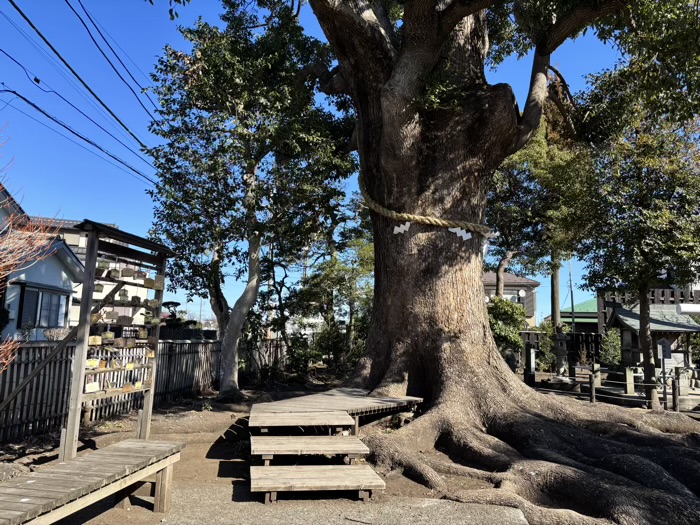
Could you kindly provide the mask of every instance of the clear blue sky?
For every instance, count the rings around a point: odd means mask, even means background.
[[[145,235],[152,221],[152,204],[143,182],[105,160],[105,155],[86,145],[81,147],[47,128],[58,129],[64,137],[70,134],[10,94],[0,95],[0,137],[2,142],[0,166],[12,160],[7,184],[28,213],[70,219],[87,219],[118,224],[124,231]],[[184,41],[177,31],[177,25],[190,26],[199,17],[218,24],[219,2],[212,0],[193,0],[187,7],[178,7],[179,17],[175,22],[169,20],[166,0],[156,0],[154,7],[144,0],[122,0],[118,2],[81,0],[90,13],[122,49],[120,55],[142,86],[149,81],[138,70],[149,73],[165,45],[186,49]],[[154,145],[157,141],[147,130],[149,117],[92,44],[87,33],[63,0],[39,1],[15,0],[49,40],[93,89],[146,145]],[[11,55],[41,81],[41,87],[57,91],[138,153],[138,144],[116,126],[114,121],[99,110],[84,89],[74,87],[77,83],[45,45],[6,0],[0,0],[0,48]],[[23,95],[147,175],[155,178],[154,169],[128,150],[53,94],[41,91],[14,62],[0,52],[0,82]],[[613,65],[617,54],[590,35],[565,45],[554,54],[553,64],[561,70],[574,90],[583,89],[585,75]],[[530,58],[508,60],[495,72],[489,72],[489,81],[510,83],[522,108],[529,82]],[[539,292],[538,319],[549,314],[549,278],[538,278],[542,283]],[[309,34],[323,38],[320,29],[307,5],[302,12],[302,21]],[[568,292],[568,265],[562,270],[562,301]],[[574,284],[581,277],[583,264],[574,261]],[[574,296],[577,303],[591,295],[576,288]],[[75,9],[83,14],[77,0],[69,0]],[[190,311],[199,313],[199,303],[189,305]],[[235,294],[240,287],[232,282],[229,293]],[[9,22],[8,18],[27,35],[28,40]],[[140,97],[148,109],[153,109],[145,97]],[[23,111],[46,126],[39,123],[18,111]],[[173,297],[184,302],[183,296]]]

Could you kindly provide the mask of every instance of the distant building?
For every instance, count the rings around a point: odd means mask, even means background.
[[[524,305],[526,313],[529,327],[535,327],[537,323],[536,316],[536,288],[540,286],[539,282],[531,279],[514,275],[509,273],[504,273],[504,291],[503,298],[512,302]],[[496,294],[496,272],[485,272],[483,276],[483,284],[487,299],[493,298]]]
[[[572,317],[571,307],[569,306],[560,310],[560,316],[562,324],[566,326],[571,330],[573,329],[573,323],[575,320],[576,330],[577,333],[596,333],[599,331],[598,322],[598,300],[594,298],[574,305],[574,313]],[[551,316],[547,316],[544,320],[547,321],[551,320]]]
[[[45,340],[44,330],[68,327],[71,321],[71,309],[75,288],[84,280],[84,267],[82,263],[64,240],[56,237],[34,261],[27,261],[22,270],[12,272],[0,292],[0,305],[8,311],[9,322],[2,332],[2,338],[10,337],[15,338],[27,333],[32,340]],[[0,210],[0,225],[6,224],[10,216],[19,217],[29,222],[32,220],[12,197],[4,186],[0,184],[0,201],[4,202]]]
[[[652,347],[655,352],[655,361],[657,368],[660,367],[661,359],[672,360],[672,366],[691,367],[690,338],[694,333],[700,333],[700,325],[688,315],[677,313],[676,305],[669,305],[651,304],[650,309],[650,329],[652,337]],[[628,308],[617,305],[612,311],[606,327],[620,329],[622,348],[622,366],[641,366],[643,362],[640,347],[639,335],[640,327],[640,315],[638,306]],[[665,349],[666,355],[661,356]]]

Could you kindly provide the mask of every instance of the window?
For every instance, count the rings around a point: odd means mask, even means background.
[[[29,324],[36,327],[43,328],[60,328],[65,327],[67,323],[68,306],[68,296],[63,294],[45,291],[29,288],[25,288],[23,295],[22,302],[21,313],[19,317],[21,327]]]
[[[38,319],[37,327],[48,328],[65,327],[66,323],[67,303],[67,296],[54,293],[41,292],[39,304]]]

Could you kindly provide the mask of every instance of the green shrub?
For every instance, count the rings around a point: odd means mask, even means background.
[[[499,297],[494,297],[488,305],[489,322],[494,339],[499,350],[511,367],[514,367],[514,354],[521,352],[524,348],[524,343],[520,333],[526,326],[526,312],[523,306],[504,299]]]
[[[619,329],[611,329],[602,337],[601,344],[601,349],[600,360],[601,364],[608,366],[619,365],[621,361],[621,337]]]
[[[316,334],[313,344],[310,346],[315,360],[321,359],[325,362],[334,366],[337,366],[341,360],[342,356],[346,351],[346,344],[345,335],[336,324],[331,324],[330,326],[326,325]]]

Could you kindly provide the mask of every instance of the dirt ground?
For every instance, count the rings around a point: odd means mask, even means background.
[[[114,502],[110,497],[58,523],[62,525],[97,525],[212,524],[288,525],[297,524],[360,524],[371,525],[418,524],[527,525],[519,510],[502,507],[467,505],[436,499],[431,491],[398,473],[380,473],[388,484],[385,493],[364,504],[358,501],[356,493],[333,492],[280,494],[278,504],[262,505],[260,496],[249,492],[249,434],[247,428],[248,405],[221,405],[208,400],[198,400],[160,410],[154,415],[152,423],[152,439],[186,442],[181,459],[174,467],[173,509],[166,515],[152,513],[151,485],[146,484],[132,497],[130,509],[113,509]],[[135,417],[131,416],[104,423],[92,429],[83,441],[83,450],[103,447],[134,435]],[[35,443],[34,461],[24,458],[27,468],[40,469],[42,463],[50,463],[54,457]],[[489,487],[483,483],[456,477],[453,481],[467,490]],[[364,426],[364,432],[384,431],[384,423]]]

